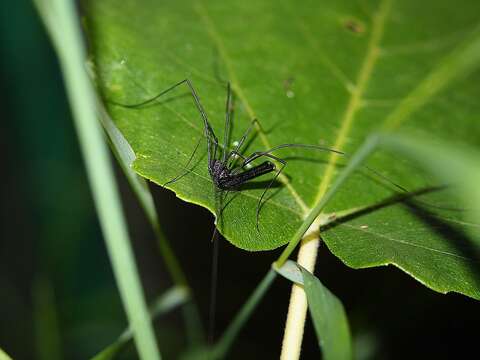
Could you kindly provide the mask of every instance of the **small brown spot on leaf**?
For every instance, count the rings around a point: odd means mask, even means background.
[[[352,18],[347,18],[349,19],[344,20],[343,25],[345,29],[355,34],[362,35],[365,31],[365,25],[360,21],[356,19]]]
[[[290,76],[283,81],[283,86],[285,90],[285,91],[290,90],[295,80],[293,76]]]

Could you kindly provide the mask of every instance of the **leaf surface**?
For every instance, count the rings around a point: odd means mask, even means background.
[[[282,143],[299,143],[329,146],[352,154],[367,136],[380,128],[400,129],[417,135],[465,143],[475,148],[480,147],[480,105],[478,98],[480,79],[480,3],[468,1],[453,4],[449,1],[323,1],[298,4],[291,1],[224,2],[124,1],[121,5],[111,0],[85,1],[86,25],[98,82],[105,99],[129,104],[142,102],[186,77],[193,82],[218,138],[222,141],[225,115],[226,80],[231,81],[235,94],[232,139],[239,139],[254,117],[259,120],[263,130],[256,129],[247,143],[244,154],[265,150]],[[326,213],[337,215],[338,222],[322,231],[322,237],[332,252],[351,267],[364,267],[394,264],[435,290],[443,292],[456,291],[480,299],[476,262],[463,236],[466,227],[479,225],[464,222],[453,192],[431,189],[439,183],[412,163],[383,152],[375,152],[367,165],[413,192],[423,203],[399,200],[396,189],[367,170],[357,171],[327,205]],[[260,232],[255,227],[257,202],[270,179],[267,175],[255,180],[244,190],[230,194],[222,216],[222,232],[231,243],[243,249],[254,251],[274,249],[288,242],[309,211],[322,197],[347,160],[338,156],[313,150],[287,148],[274,153],[289,163],[276,187],[267,194],[267,200],[260,212]],[[136,109],[128,109],[110,104],[109,112],[135,152],[134,169],[141,175],[160,185],[183,173],[197,141],[203,136],[203,124],[188,90],[185,86],[176,90],[158,103]],[[206,148],[204,140],[192,161],[192,170],[176,182],[167,186],[181,198],[218,212],[213,185],[207,170]],[[423,207],[424,202],[433,203],[435,207]]]

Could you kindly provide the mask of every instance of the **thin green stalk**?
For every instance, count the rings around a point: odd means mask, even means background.
[[[101,226],[115,277],[139,354],[141,359],[155,360],[161,358],[155,339],[154,333],[141,285],[130,242],[108,151],[100,125],[97,121],[97,115],[95,94],[84,67],[86,55],[74,2],[65,0],[36,0],[36,4],[49,31],[55,45],[64,77],[68,97],[71,103],[75,125],[79,138],[80,145]]]
[[[378,136],[370,136],[364,143],[351,159],[347,165],[325,195],[310,212],[304,221],[278,259],[275,263],[276,268],[282,267],[285,262],[290,256],[303,237],[306,232],[324,208],[328,202],[335,194],[339,188],[348,177],[364,160],[374,149],[378,143]]]
[[[252,294],[242,307],[234,319],[225,331],[220,339],[212,350],[211,359],[220,359],[225,357],[233,342],[263,297],[273,282],[277,275],[276,270],[270,269],[266,275],[258,285]]]
[[[193,347],[199,347],[204,343],[205,339],[204,330],[197,305],[191,294],[188,302],[185,303],[182,308],[182,314],[186,325],[187,335],[187,339],[189,343]]]

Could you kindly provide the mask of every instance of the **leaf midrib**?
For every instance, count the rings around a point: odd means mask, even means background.
[[[379,46],[381,41],[386,20],[388,16],[391,6],[391,0],[383,0],[380,5],[378,10],[373,16],[373,24],[371,34],[367,48],[367,52],[357,77],[356,84],[353,89],[348,103],[341,121],[341,127],[333,147],[338,150],[342,150],[353,123],[356,114],[362,105],[362,98],[373,70],[376,61],[379,55]],[[314,203],[318,203],[325,194],[328,187],[332,180],[336,163],[339,156],[339,154],[331,153],[328,164],[323,178],[319,185],[317,194]]]

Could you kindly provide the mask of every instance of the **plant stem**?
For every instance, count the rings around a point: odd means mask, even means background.
[[[158,349],[131,247],[124,216],[107,147],[104,140],[102,130],[98,121],[95,94],[84,67],[86,55],[74,2],[65,0],[37,0],[36,4],[53,40],[60,62],[78,136],[96,208],[115,277],[139,354],[141,359],[155,360],[161,357]]]
[[[305,292],[302,286],[293,283],[290,299],[282,346],[280,360],[292,360],[300,358],[301,346],[303,337],[304,325],[308,306]],[[317,229],[306,235],[302,241],[297,260],[298,263],[310,272],[313,273],[318,252],[317,250],[320,242],[319,233]]]

